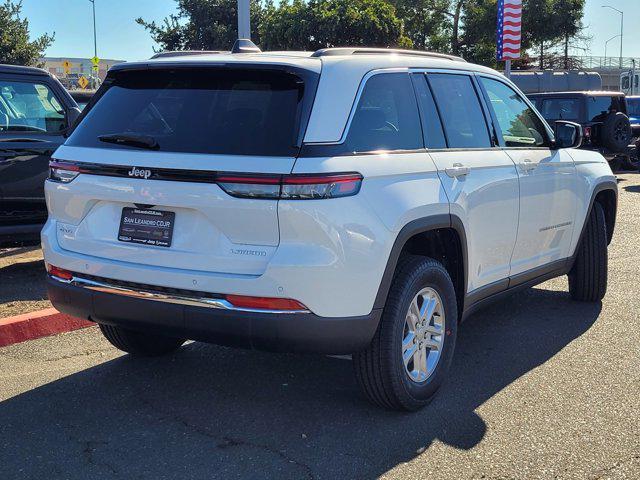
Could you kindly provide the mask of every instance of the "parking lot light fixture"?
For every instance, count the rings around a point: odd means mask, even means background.
[[[622,70],[623,64],[623,36],[624,16],[624,12],[612,6],[608,5],[602,5],[602,8],[609,8],[619,13],[620,13],[621,17],[620,32],[620,51],[619,66]]]

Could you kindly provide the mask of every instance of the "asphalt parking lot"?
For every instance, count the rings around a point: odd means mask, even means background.
[[[610,252],[609,293],[602,304],[579,304],[568,299],[566,278],[556,279],[507,299],[471,317],[461,328],[451,379],[430,406],[415,414],[390,413],[368,405],[359,394],[348,359],[315,356],[278,355],[191,343],[174,355],[159,359],[132,359],[109,346],[95,327],[0,349],[0,476],[5,479],[218,479],[241,478],[316,479],[359,478],[512,479],[640,479],[640,214],[640,174],[625,174],[621,176],[618,224]]]

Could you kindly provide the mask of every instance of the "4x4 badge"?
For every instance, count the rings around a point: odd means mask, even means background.
[[[147,179],[151,176],[152,172],[148,169],[140,169],[136,167],[134,167],[128,172],[128,176],[133,177],[137,177]]]

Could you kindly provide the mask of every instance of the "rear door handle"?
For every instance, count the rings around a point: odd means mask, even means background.
[[[470,172],[470,168],[463,165],[459,163],[454,163],[452,167],[445,169],[445,173],[450,177],[455,178],[468,175]]]

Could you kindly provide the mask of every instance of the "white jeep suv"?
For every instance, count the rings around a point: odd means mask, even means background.
[[[356,377],[369,400],[391,409],[414,410],[426,404],[442,384],[451,363],[459,323],[475,309],[504,294],[568,273],[572,298],[597,302],[606,294],[607,248],[614,230],[618,185],[605,159],[597,153],[565,148],[580,146],[581,127],[561,121],[552,130],[525,97],[510,81],[491,69],[467,63],[460,58],[424,52],[346,48],[304,52],[262,52],[241,45],[229,53],[170,56],[114,66],[65,144],[55,152],[46,186],[49,219],[42,233],[50,299],[60,311],[97,322],[105,337],[118,348],[137,355],[160,355],[177,349],[187,339],[265,350],[353,355]]]

